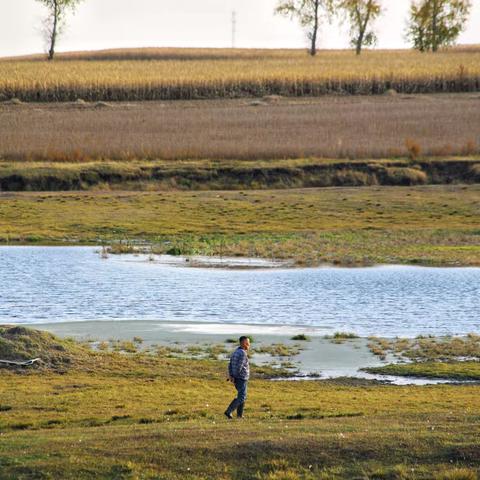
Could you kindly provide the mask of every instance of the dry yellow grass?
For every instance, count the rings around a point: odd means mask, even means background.
[[[5,59],[0,62],[0,93],[5,98],[18,97],[26,101],[54,101],[81,98],[94,100],[183,99],[208,97],[257,96],[272,94],[298,96],[331,93],[382,93],[389,89],[405,92],[476,91],[480,90],[480,50],[476,48],[448,49],[436,54],[423,54],[412,51],[367,51],[358,58],[352,51],[322,51],[313,59],[302,50],[228,50],[166,49],[124,50],[62,55],[53,63],[42,62],[40,57],[27,57],[20,59]]]
[[[408,156],[407,141],[418,146],[421,156],[471,155],[479,152],[480,124],[480,94],[407,95],[364,97],[326,97],[310,99],[285,99],[267,100],[254,107],[251,100],[182,101],[170,102],[110,103],[110,107],[91,103],[0,105],[0,157],[12,159],[75,160],[84,158],[123,159],[263,159],[304,158],[309,156],[339,158],[375,158]]]

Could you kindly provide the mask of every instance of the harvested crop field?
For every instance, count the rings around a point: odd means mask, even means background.
[[[314,59],[303,50],[160,49],[141,49],[94,52],[81,52],[59,55],[54,63],[46,62],[43,56],[5,59],[0,62],[0,96],[6,98],[17,97],[24,101],[71,101],[79,98],[95,101],[177,100],[181,99],[255,97],[272,94],[298,97],[331,94],[380,94],[391,88],[403,93],[480,92],[480,50],[477,46],[452,48],[433,54],[402,50],[365,51],[359,58],[351,51],[320,51]]]
[[[13,160],[45,160],[74,161],[94,159],[272,159],[316,157],[343,158],[372,158],[433,155],[441,156],[474,154],[480,150],[480,94],[444,94],[440,95],[412,95],[337,97],[290,99],[282,97],[266,97],[262,100],[234,100],[122,103],[97,103],[77,102],[58,104],[0,104],[0,157]]]

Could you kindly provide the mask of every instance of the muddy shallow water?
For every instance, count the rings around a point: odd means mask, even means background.
[[[156,346],[164,346],[184,350],[193,346],[200,350],[216,345],[224,344],[226,353],[220,356],[227,363],[228,355],[236,348],[235,344],[229,343],[226,339],[237,338],[243,334],[252,334],[254,339],[250,356],[253,363],[260,365],[287,362],[292,365],[291,376],[282,381],[307,380],[319,380],[337,378],[353,378],[371,380],[378,380],[398,385],[424,385],[442,383],[459,383],[454,381],[378,375],[363,372],[360,368],[380,366],[386,363],[399,361],[392,355],[388,354],[384,362],[370,352],[367,338],[346,339],[341,345],[320,334],[318,330],[305,328],[301,330],[308,335],[309,341],[300,341],[292,340],[292,334],[298,330],[289,326],[279,327],[235,324],[230,326],[216,324],[196,323],[165,323],[149,321],[104,321],[102,322],[83,322],[36,324],[32,327],[51,332],[62,337],[70,337],[80,341],[89,341],[93,348],[97,348],[100,342],[116,340],[130,340],[134,337],[141,337],[142,343],[138,345],[139,350],[155,351]],[[299,351],[295,356],[273,357],[267,353],[256,353],[255,349],[274,344],[281,344]]]

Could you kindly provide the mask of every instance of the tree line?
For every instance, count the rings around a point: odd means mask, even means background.
[[[307,30],[307,34],[310,41],[310,53],[313,57],[317,51],[318,34],[322,23],[331,20],[333,16],[339,16],[342,22],[348,23],[350,30],[350,42],[359,56],[363,47],[376,45],[377,37],[373,25],[385,10],[382,0],[279,0],[276,9],[276,13],[298,19],[301,25]],[[436,52],[440,47],[453,44],[465,27],[470,13],[472,4],[471,0],[411,0],[406,35],[414,48],[423,52],[428,51]]]
[[[310,44],[309,51],[312,56],[316,54],[320,28],[322,23],[331,21],[334,16],[340,17],[341,22],[349,25],[350,42],[359,56],[363,47],[374,46],[377,41],[374,25],[385,9],[382,0],[279,0],[274,12],[298,20],[307,33]],[[414,48],[423,52],[427,51],[436,52],[441,47],[453,44],[465,27],[473,4],[471,0],[411,0],[407,26],[406,36]],[[48,59],[53,61],[58,38],[64,29],[67,12],[74,12],[76,8],[83,0],[36,0],[44,5],[48,12],[45,22],[45,33],[49,44]]]

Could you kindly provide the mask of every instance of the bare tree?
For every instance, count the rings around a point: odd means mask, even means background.
[[[346,16],[350,25],[351,44],[355,47],[356,54],[360,55],[363,46],[371,46],[375,44],[377,40],[376,34],[370,27],[373,22],[382,12],[382,6],[380,0],[340,0],[338,7]]]
[[[56,43],[64,28],[66,15],[69,10],[73,12],[82,0],[36,0],[45,6],[48,11],[48,15],[45,21],[45,32],[49,45],[48,56],[48,60],[53,60],[55,53]]]
[[[280,0],[275,10],[276,13],[298,19],[302,27],[307,28],[307,35],[310,41],[310,54],[315,57],[317,50],[317,41],[320,24],[322,19],[330,16],[333,12],[334,4],[334,0]]]
[[[429,51],[436,52],[442,46],[450,45],[454,43],[464,28],[468,19],[472,4],[470,0],[413,0],[410,9],[410,14],[407,32],[407,36],[411,41],[415,49],[422,51]]]

